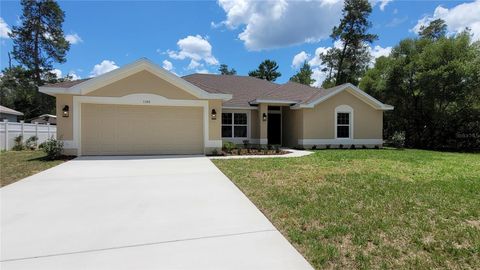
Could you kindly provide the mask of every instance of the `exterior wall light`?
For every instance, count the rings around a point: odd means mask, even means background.
[[[217,116],[216,110],[214,109],[212,109],[211,114],[211,118],[212,120],[216,120]]]
[[[267,114],[265,113],[263,113],[262,117],[263,121],[266,121],[267,119]]]
[[[67,105],[65,105],[62,110],[62,116],[65,117],[69,117],[69,106]]]

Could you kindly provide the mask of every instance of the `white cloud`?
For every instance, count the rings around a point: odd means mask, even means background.
[[[321,71],[326,67],[322,62],[319,55],[326,53],[333,48],[331,47],[318,47],[315,51],[315,53],[310,59],[310,55],[303,51],[298,54],[294,56],[294,60],[299,55],[309,55],[305,60],[309,63],[312,68],[313,73],[312,78],[316,80],[316,81],[312,86],[320,87],[323,82],[327,76],[326,72]],[[382,47],[378,45],[374,47],[369,47],[369,51],[372,57],[371,67],[375,63],[375,59],[381,56],[388,56],[393,48],[391,47]],[[338,48],[342,48],[342,42],[336,41],[332,47]],[[293,60],[292,63],[293,66]]]
[[[65,36],[65,39],[71,44],[77,44],[83,42],[82,38],[76,33],[72,33],[74,34],[69,34]]]
[[[297,68],[301,66],[301,65],[311,56],[308,54],[304,51],[303,51],[294,56],[294,57],[292,61],[292,66],[293,68]]]
[[[73,71],[72,71],[67,75],[70,76],[72,80],[79,80],[82,78],[78,75]]]
[[[9,38],[8,34],[9,34],[11,30],[6,22],[0,16],[0,38]]]
[[[374,59],[378,58],[382,56],[387,56],[391,53],[392,49],[392,47],[390,46],[386,47],[382,47],[378,45],[374,46],[376,47],[369,47],[370,54],[371,54]]]
[[[170,61],[166,60],[165,59],[162,63],[162,67],[167,70],[170,71],[173,69],[173,65]]]
[[[51,73],[55,74],[57,78],[62,78],[62,71],[58,69],[55,69],[51,70]]]
[[[205,74],[209,74],[210,72],[206,69],[197,69],[196,71],[195,69],[195,73]]]
[[[384,11],[386,6],[391,2],[394,0],[379,0],[378,3],[379,1],[380,5],[379,7],[381,11]]]
[[[113,70],[118,68],[114,61],[108,60],[103,60],[100,64],[96,64],[90,73],[90,75],[95,77]]]
[[[289,1],[285,0],[264,1],[252,0],[219,0],[218,3],[226,14],[226,19],[220,24],[225,26],[229,29],[235,29],[242,26],[242,31],[237,37],[243,41],[248,50],[258,50],[282,47],[309,42],[316,42],[323,39],[328,38],[333,26],[337,25],[341,16],[341,11],[343,4],[343,0],[318,0],[314,1],[306,0]],[[217,26],[220,25],[215,23],[211,25]]]
[[[186,38],[180,39],[177,43],[180,51],[174,51],[168,50],[167,52],[170,58],[179,60],[190,59],[189,69],[193,69],[198,67],[202,65],[201,61],[202,62],[208,65],[218,65],[218,60],[213,56],[212,51],[212,47],[208,40],[200,35],[194,36],[187,36]]]
[[[473,40],[480,40],[480,0],[476,0],[478,1],[467,3],[463,3],[456,6],[450,9],[441,6],[437,6],[432,16],[426,16],[418,20],[417,24],[410,30],[414,32],[419,33],[421,27],[428,25],[432,21],[436,19],[442,19],[446,22],[448,31],[452,34],[457,33],[463,31],[466,27],[470,28],[473,35]]]

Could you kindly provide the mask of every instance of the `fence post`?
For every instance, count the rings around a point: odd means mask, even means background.
[[[24,123],[25,125],[24,120],[20,120],[21,128],[22,143],[25,142],[25,133],[24,129],[25,129],[24,125]]]
[[[47,127],[47,138],[50,139],[50,123],[46,123]]]
[[[4,126],[5,135],[4,137],[5,149],[7,152],[8,148],[8,119],[4,119],[3,121],[4,123],[5,128]]]

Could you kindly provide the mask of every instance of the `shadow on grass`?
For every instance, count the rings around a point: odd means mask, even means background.
[[[59,157],[54,159],[51,159],[46,156],[39,157],[35,158],[28,159],[27,161],[29,162],[36,161],[45,162],[62,161],[68,161],[73,159],[77,157],[75,156],[67,156],[63,155]]]

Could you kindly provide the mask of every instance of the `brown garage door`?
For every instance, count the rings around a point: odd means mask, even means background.
[[[82,155],[137,155],[160,154],[203,154],[203,107],[179,107],[149,106],[90,104],[82,104],[81,131]]]

